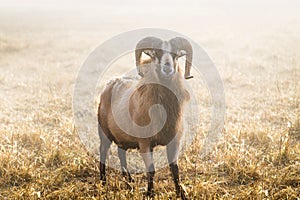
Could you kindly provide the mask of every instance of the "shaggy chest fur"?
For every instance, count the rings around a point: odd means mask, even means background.
[[[131,111],[131,116],[135,123],[140,126],[145,126],[151,123],[151,118],[149,115],[150,108],[154,105],[161,105],[160,109],[151,117],[162,122],[165,119],[163,115],[166,115],[166,120],[164,124],[162,129],[155,135],[151,138],[153,146],[160,145],[165,145],[169,143],[173,139],[176,134],[176,131],[180,125],[181,121],[181,111],[182,99],[179,95],[178,97],[169,89],[164,86],[157,84],[146,84],[138,88],[131,97],[132,99],[129,110]],[[135,101],[135,99],[138,100],[140,101]]]

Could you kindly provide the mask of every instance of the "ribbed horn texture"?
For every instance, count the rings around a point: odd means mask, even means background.
[[[181,37],[176,37],[170,40],[169,39],[170,44],[177,49],[178,49],[178,51],[184,50],[186,54],[185,72],[185,76],[184,74],[185,79],[189,79],[194,77],[190,75],[191,66],[192,66],[193,53],[193,49],[189,41]]]

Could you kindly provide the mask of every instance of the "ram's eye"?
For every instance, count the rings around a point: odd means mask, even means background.
[[[148,50],[144,50],[144,53],[149,56],[152,57],[156,56],[155,55],[155,51],[150,49],[146,49]]]

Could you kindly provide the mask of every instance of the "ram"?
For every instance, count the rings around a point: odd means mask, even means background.
[[[193,78],[190,74],[193,52],[191,44],[185,39],[181,37],[177,37],[168,41],[164,41],[155,37],[147,37],[138,42],[135,49],[136,65],[139,78],[117,78],[110,81],[102,92],[98,109],[99,134],[101,142],[100,147],[100,178],[105,184],[106,180],[105,173],[107,152],[112,142],[118,145],[118,154],[122,169],[122,174],[132,180],[127,168],[126,157],[126,150],[135,148],[139,150],[144,160],[147,173],[148,186],[147,191],[147,196],[153,196],[153,179],[155,172],[153,161],[153,148],[159,145],[166,146],[168,163],[172,173],[177,195],[180,195],[182,199],[185,199],[185,193],[179,183],[179,173],[177,161],[178,160],[180,143],[183,133],[183,114],[184,104],[191,98],[184,79]],[[184,75],[179,65],[178,58],[186,56]],[[150,57],[146,60],[141,60],[143,52]]]

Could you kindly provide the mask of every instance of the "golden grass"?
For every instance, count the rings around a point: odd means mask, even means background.
[[[84,199],[142,199],[141,187],[146,187],[145,174],[134,175],[135,183],[128,183],[120,177],[120,172],[112,169],[108,169],[108,183],[105,187],[100,183],[99,178],[98,162],[90,155],[86,151],[80,142],[72,124],[71,115],[69,120],[63,121],[54,118],[48,125],[59,132],[52,134],[45,132],[30,132],[25,124],[21,129],[1,132],[0,180],[0,198],[8,197],[10,199]],[[252,132],[226,131],[224,141],[217,145],[214,152],[203,160],[197,156],[200,146],[195,142],[184,154],[180,160],[181,178],[189,197],[197,199],[262,199],[266,198],[273,199],[297,199],[300,192],[300,146],[299,141],[300,127],[298,122],[276,137],[270,138],[267,131],[263,132]],[[157,171],[155,179],[156,199],[162,199],[175,198],[174,190],[169,171],[166,169]],[[48,114],[53,114],[61,111],[60,101],[56,103],[58,110],[52,109]]]

